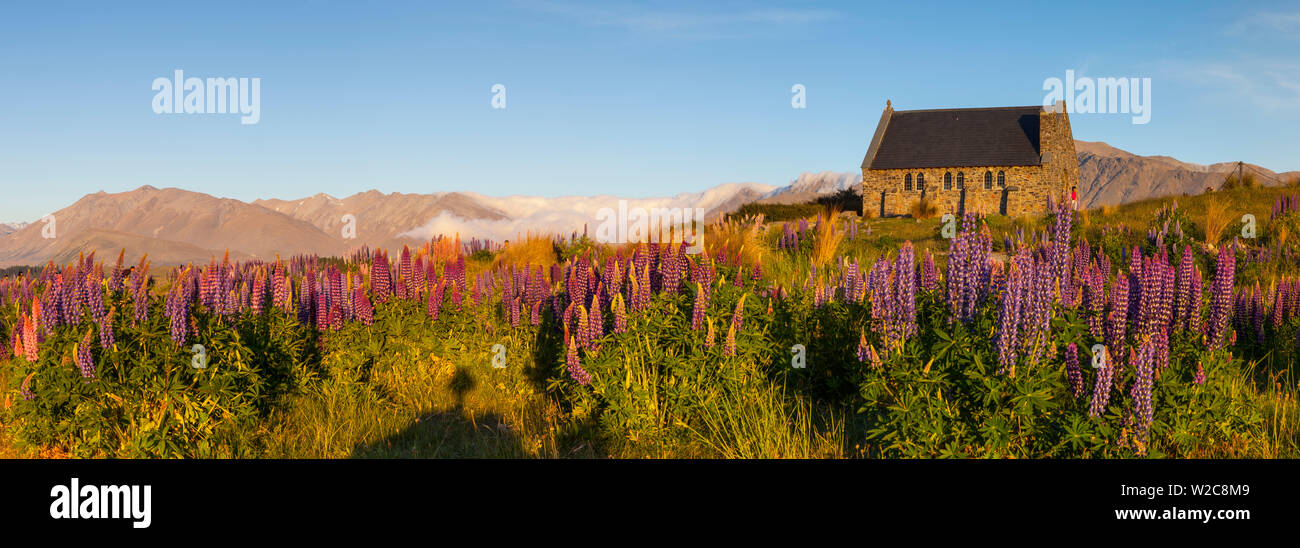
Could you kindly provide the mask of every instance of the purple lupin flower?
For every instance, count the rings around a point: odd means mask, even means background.
[[[625,302],[621,294],[615,293],[612,306],[613,318],[613,332],[617,334],[625,333],[627,330],[627,318]]]
[[[1104,353],[1100,362],[1100,366],[1095,368],[1097,373],[1089,405],[1089,417],[1099,417],[1105,412],[1110,396],[1112,384],[1112,380],[1115,376],[1115,365],[1111,357],[1110,349],[1103,349]]]
[[[953,318],[964,322],[966,309],[964,290],[968,273],[968,267],[966,241],[963,233],[949,240],[949,256],[946,275],[948,301]]]
[[[106,350],[113,347],[115,343],[115,335],[113,325],[116,313],[116,307],[112,307],[105,317],[98,323],[99,333],[100,347]]]
[[[79,368],[83,378],[94,378],[96,369],[91,352],[92,338],[93,331],[89,329],[76,347],[75,358],[76,364]]]
[[[1031,345],[1032,363],[1038,363],[1044,350],[1049,343],[1050,327],[1052,316],[1052,306],[1055,296],[1054,287],[1055,283],[1052,277],[1048,275],[1051,265],[1045,261],[1036,261],[1035,275],[1032,279],[1035,283],[1033,298],[1026,302],[1032,303],[1031,324],[1031,336],[1025,338]]]
[[[732,326],[737,332],[743,327],[744,319],[744,310],[743,312],[744,302],[747,294],[742,294],[735,307],[732,317]]]
[[[1113,366],[1117,374],[1114,378],[1119,379],[1124,369],[1124,362],[1118,357],[1122,357],[1125,346],[1126,332],[1128,327],[1127,320],[1127,312],[1129,308],[1129,277],[1121,270],[1117,275],[1111,291],[1110,302],[1110,314],[1106,325],[1105,338],[1105,344],[1108,349],[1107,358],[1113,361]]]
[[[572,304],[573,308],[570,320],[574,334],[575,342],[581,347],[590,350],[591,339],[588,313],[585,306],[578,302]]]
[[[669,244],[662,252],[658,270],[660,276],[661,292],[668,294],[677,294],[679,287],[681,276],[683,272],[682,265],[684,261],[675,246]]]
[[[1202,310],[1204,306],[1203,285],[1201,273],[1198,267],[1193,267],[1194,272],[1191,278],[1191,287],[1189,291],[1189,296],[1188,309],[1183,320],[1185,322],[1183,328],[1185,331],[1198,333],[1202,331]]]
[[[341,328],[344,320],[344,302],[341,294],[337,297],[330,297],[329,308],[327,315],[327,323],[330,330],[337,330]]]
[[[409,284],[412,279],[412,273],[413,265],[411,261],[411,256],[409,246],[404,245],[399,261],[399,277],[404,283],[404,290],[405,288],[405,284]]]
[[[991,267],[988,260],[991,249],[991,237],[986,230],[977,229],[978,219],[974,213],[964,214],[961,232],[955,237],[950,239],[950,247],[948,269],[946,277],[949,304],[954,319],[967,323],[972,320],[979,306],[987,296],[991,277]]]
[[[84,267],[73,268],[71,279],[70,277],[72,306],[71,308],[72,312],[68,319],[69,324],[79,323],[81,316],[88,306],[87,275]]]
[[[884,340],[887,346],[889,342],[888,333],[890,329],[889,323],[894,316],[891,308],[897,303],[890,295],[891,286],[889,278],[892,267],[890,260],[882,256],[874,265],[868,275],[868,282],[870,294],[870,306],[872,322],[872,330]]]
[[[1089,264],[1085,269],[1081,279],[1082,295],[1082,304],[1088,312],[1088,321],[1090,334],[1097,340],[1103,340],[1105,329],[1105,307],[1106,303],[1105,290],[1105,275],[1099,270],[1095,264]]]
[[[649,259],[647,258],[647,264],[642,267],[638,276],[637,290],[637,294],[639,302],[637,309],[642,310],[649,308],[651,296],[651,289],[650,264],[648,264]]]
[[[430,318],[434,320],[438,319],[444,295],[444,291],[447,284],[447,278],[439,280],[435,289],[429,293],[427,307],[427,313]]]
[[[223,317],[228,317],[232,315],[236,312],[236,292],[235,281],[232,275],[233,268],[229,265],[228,254],[223,263],[220,272],[221,303],[220,312]]]
[[[118,258],[112,272],[109,283],[108,288],[109,291],[120,291],[123,286],[124,271],[123,267],[124,263],[124,249],[122,249],[119,254]]]
[[[592,295],[592,301],[591,308],[588,314],[588,340],[587,349],[589,353],[593,354],[598,353],[601,347],[600,340],[604,335],[604,317],[600,305],[599,295]]]
[[[249,300],[249,305],[254,315],[260,315],[263,309],[266,295],[266,280],[264,270],[259,268],[255,276],[253,284],[250,291]]]
[[[926,292],[931,292],[939,288],[939,281],[937,271],[932,252],[927,249],[926,253],[926,257],[922,266],[921,273],[921,279],[920,288]]]
[[[1075,398],[1082,396],[1084,389],[1084,385],[1082,373],[1080,369],[1076,343],[1071,343],[1066,346],[1064,359],[1067,373],[1067,377],[1072,393]]]
[[[87,278],[84,284],[86,286],[84,290],[86,296],[87,306],[90,312],[91,318],[97,323],[102,323],[106,313],[103,297],[103,288],[98,278],[92,276]]]
[[[709,296],[704,287],[701,283],[696,282],[696,293],[693,306],[692,317],[692,330],[698,331],[703,328],[705,313],[707,309],[709,300]]]
[[[330,305],[327,288],[316,291],[315,317],[314,318],[317,329],[324,332],[329,326],[329,319]]]
[[[588,386],[591,382],[591,378],[588,372],[582,366],[579,360],[577,349],[577,345],[571,336],[567,342],[566,365],[566,369],[572,379],[582,386]]]
[[[1185,245],[1179,264],[1175,300],[1173,308],[1174,324],[1174,329],[1183,329],[1190,323],[1189,318],[1193,308],[1192,279],[1195,274],[1195,266],[1190,245]]]
[[[1141,345],[1134,363],[1136,377],[1130,393],[1133,401],[1134,435],[1139,453],[1144,454],[1153,417],[1152,391],[1154,380],[1154,360],[1155,346],[1150,340]]]
[[[376,303],[385,303],[391,294],[391,280],[387,255],[380,250],[376,250],[371,265],[370,280],[371,290],[374,294]]]
[[[902,340],[917,333],[916,314],[916,288],[914,250],[911,241],[905,241],[900,249],[897,261],[894,266],[896,270],[894,296],[896,300],[894,310],[897,314],[896,322],[900,327]]]
[[[521,298],[517,296],[511,296],[507,297],[503,295],[503,302],[507,308],[509,318],[512,328],[520,328],[522,316],[522,307]]]
[[[364,325],[369,326],[373,324],[373,308],[369,297],[362,286],[359,285],[353,289],[354,293],[353,301],[355,310],[354,314],[357,319],[361,321]]]
[[[1072,210],[1069,204],[1063,201],[1056,210],[1051,246],[1051,257],[1049,274],[1054,283],[1066,284],[1070,275],[1068,271],[1070,264],[1069,258],[1070,250],[1070,235],[1072,224]]]
[[[281,264],[277,261],[271,275],[272,306],[283,311],[287,311],[290,298],[288,293],[286,293],[286,288],[291,283],[286,280]]]
[[[1193,383],[1197,385],[1204,385],[1206,378],[1204,368],[1202,362],[1198,361],[1196,371],[1194,376]]]
[[[842,278],[842,285],[844,289],[845,296],[845,300],[851,302],[855,302],[858,291],[858,286],[860,282],[859,267],[855,260],[846,266]]]
[[[1251,293],[1250,300],[1250,320],[1256,334],[1256,344],[1263,345],[1265,340],[1264,325],[1264,297],[1257,281]]]
[[[171,339],[179,345],[184,345],[188,334],[189,301],[183,296],[181,284],[177,283],[173,290],[169,292],[165,308],[169,322]]]
[[[998,330],[995,336],[995,340],[999,359],[999,373],[1008,374],[1014,376],[1014,369],[1018,356],[1018,331],[1023,298],[1023,280],[1019,264],[1024,256],[1023,250],[1021,254],[1008,270],[1003,294],[999,306]]]
[[[1284,314],[1289,319],[1295,318],[1300,315],[1300,278],[1292,278],[1287,283],[1287,287],[1285,303],[1285,309]]]
[[[1235,256],[1230,250],[1232,246],[1224,246],[1220,250],[1216,265],[1216,274],[1211,292],[1212,296],[1210,318],[1208,326],[1208,336],[1209,346],[1213,349],[1221,348],[1226,338],[1229,326],[1229,316],[1233,302],[1233,294],[1232,290],[1235,266]]]

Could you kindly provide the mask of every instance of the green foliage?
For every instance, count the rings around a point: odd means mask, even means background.
[[[160,307],[155,305],[146,323],[132,327],[129,318],[117,318],[117,342],[113,348],[92,351],[97,368],[95,379],[85,379],[73,363],[73,347],[88,327],[59,327],[43,346],[58,350],[44,352],[36,365],[16,358],[10,383],[16,386],[30,374],[29,387],[36,398],[16,401],[12,412],[21,420],[17,435],[20,441],[30,445],[59,445],[80,457],[188,457],[215,458],[256,456],[262,452],[256,433],[279,397],[302,389],[313,375],[314,350],[308,330],[282,314],[272,314],[263,320],[241,317],[230,323],[204,314],[195,315],[200,337],[186,342],[205,346],[206,368],[193,368],[194,353],[172,341]],[[118,294],[115,300],[120,309],[128,309],[127,296]]]

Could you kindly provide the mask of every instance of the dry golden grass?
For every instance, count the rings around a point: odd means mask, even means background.
[[[554,247],[550,238],[530,232],[507,242],[497,256],[494,262],[494,268],[505,264],[541,266],[545,269],[557,262]]]
[[[864,206],[861,211],[858,212],[862,220],[874,219],[878,217],[878,210],[868,206]]]
[[[819,267],[823,267],[833,259],[837,249],[845,236],[844,232],[837,228],[834,215],[828,213],[819,217],[816,232],[811,261]]]
[[[1206,238],[1206,244],[1216,245],[1228,224],[1232,221],[1232,217],[1228,212],[1227,204],[1223,201],[1219,200],[1210,200],[1206,202],[1205,221],[1204,225]]]
[[[729,257],[735,257],[739,254],[741,258],[741,264],[754,264],[762,259],[762,251],[766,247],[759,234],[760,225],[757,219],[747,220],[740,221],[734,220],[723,221],[709,225],[704,231],[705,249],[711,258],[721,249]]]
[[[938,213],[938,207],[934,202],[925,198],[920,198],[912,203],[909,207],[909,213],[913,218],[920,219],[927,219],[935,217]]]

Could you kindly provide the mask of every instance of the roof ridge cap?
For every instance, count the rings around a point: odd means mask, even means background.
[[[938,109],[894,110],[895,114],[930,112],[972,111],[979,110],[1002,110],[1025,109],[1041,109],[1042,107],[1034,105],[1028,105],[1024,106],[985,107],[946,108]]]

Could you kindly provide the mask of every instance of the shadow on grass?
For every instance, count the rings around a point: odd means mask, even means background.
[[[465,396],[476,387],[477,381],[465,368],[458,368],[448,384],[455,397],[455,408],[448,410],[422,414],[408,427],[377,442],[358,446],[352,453],[352,458],[519,458],[528,456],[519,438],[501,415],[494,413],[476,413],[474,409],[464,407]]]
[[[458,409],[422,415],[409,427],[377,443],[359,446],[352,452],[352,458],[526,458],[530,456],[524,449],[518,437],[499,414],[475,414],[472,410]]]
[[[557,448],[541,447],[526,447],[527,442],[502,414],[478,409],[466,404],[466,395],[478,388],[479,382],[468,368],[458,368],[448,383],[456,403],[451,409],[424,412],[419,415],[412,424],[375,442],[357,445],[351,453],[351,458],[535,458],[539,456],[555,458],[596,458],[605,453],[594,438],[592,425],[584,423],[571,423],[550,432],[549,437],[555,441]]]

